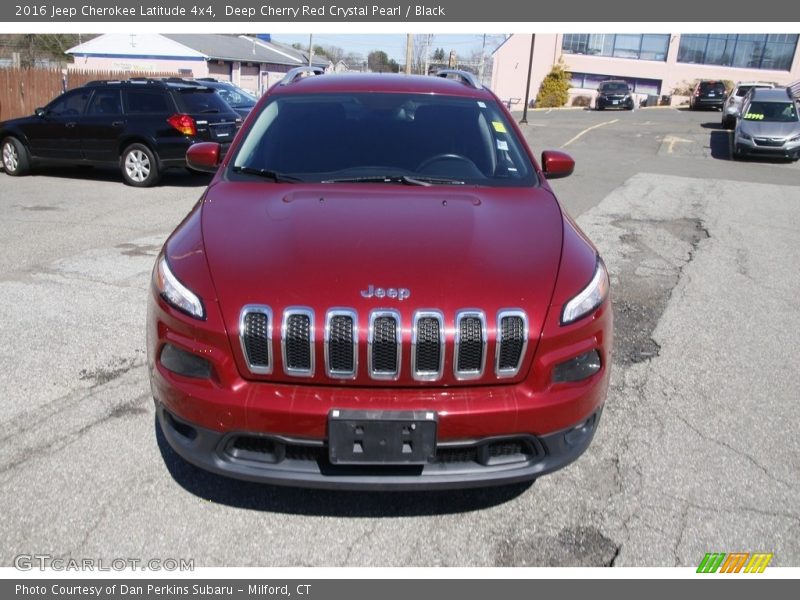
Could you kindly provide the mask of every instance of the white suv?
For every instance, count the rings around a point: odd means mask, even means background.
[[[722,108],[721,125],[724,129],[734,129],[736,120],[739,115],[744,98],[751,89],[756,88],[764,88],[771,89],[775,87],[775,84],[770,82],[738,82],[726,99]]]

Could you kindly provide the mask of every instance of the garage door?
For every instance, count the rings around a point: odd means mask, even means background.
[[[231,77],[230,75],[231,69],[229,63],[218,64],[217,62],[209,62],[208,64],[209,76],[217,79],[221,81],[230,81]]]

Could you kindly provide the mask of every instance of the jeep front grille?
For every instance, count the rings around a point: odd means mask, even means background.
[[[448,367],[456,381],[480,379],[485,373],[490,337],[495,336],[492,348],[494,373],[496,379],[511,378],[519,374],[526,356],[529,333],[527,313],[518,309],[501,309],[490,329],[484,311],[477,309],[459,310],[450,322],[440,310],[424,309],[415,311],[410,322],[403,322],[399,311],[386,309],[373,310],[362,324],[369,327],[365,336],[359,329],[359,318],[355,310],[347,308],[331,308],[325,313],[324,334],[317,337],[314,310],[306,307],[288,307],[279,318],[280,331],[280,369],[286,375],[298,377],[314,377],[317,344],[323,342],[325,375],[332,379],[356,379],[359,374],[359,339],[367,342],[367,361],[366,376],[373,380],[398,380],[403,373],[403,331],[410,332],[410,364],[406,372],[411,379],[422,382],[432,382],[444,379],[446,361],[452,357]],[[272,309],[267,305],[249,304],[241,310],[239,324],[239,336],[246,367],[252,374],[267,375],[274,373],[273,343],[278,344]],[[453,337],[448,343],[448,330]]]

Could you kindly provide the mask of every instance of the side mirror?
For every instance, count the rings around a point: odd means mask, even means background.
[[[571,156],[563,152],[551,150],[547,150],[542,153],[542,169],[544,174],[547,179],[554,179],[566,177],[572,174],[574,170],[575,163]]]
[[[37,117],[43,118],[45,115],[45,109],[41,107],[36,107],[34,113]]]
[[[214,173],[217,169],[220,163],[220,144],[213,142],[203,142],[192,145],[187,151],[186,154],[187,165],[192,169],[199,171]]]

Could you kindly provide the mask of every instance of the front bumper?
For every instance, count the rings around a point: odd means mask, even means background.
[[[599,421],[602,408],[574,427],[544,436],[518,435],[486,438],[441,444],[437,447],[435,459],[424,465],[412,466],[353,466],[333,465],[328,459],[328,448],[326,442],[238,432],[221,433],[185,422],[169,412],[162,404],[156,402],[157,419],[165,438],[173,449],[187,461],[205,470],[229,477],[262,483],[314,488],[368,490],[410,490],[451,489],[502,485],[528,481],[561,468],[578,458],[590,445]]]
[[[634,102],[632,97],[624,98],[599,98],[596,101],[597,107],[600,109],[612,108],[627,109],[634,109]]]
[[[770,146],[760,145],[753,140],[745,139],[736,135],[735,144],[738,153],[742,155],[747,155],[783,158],[795,160],[800,159],[800,142],[785,143],[780,146]]]

